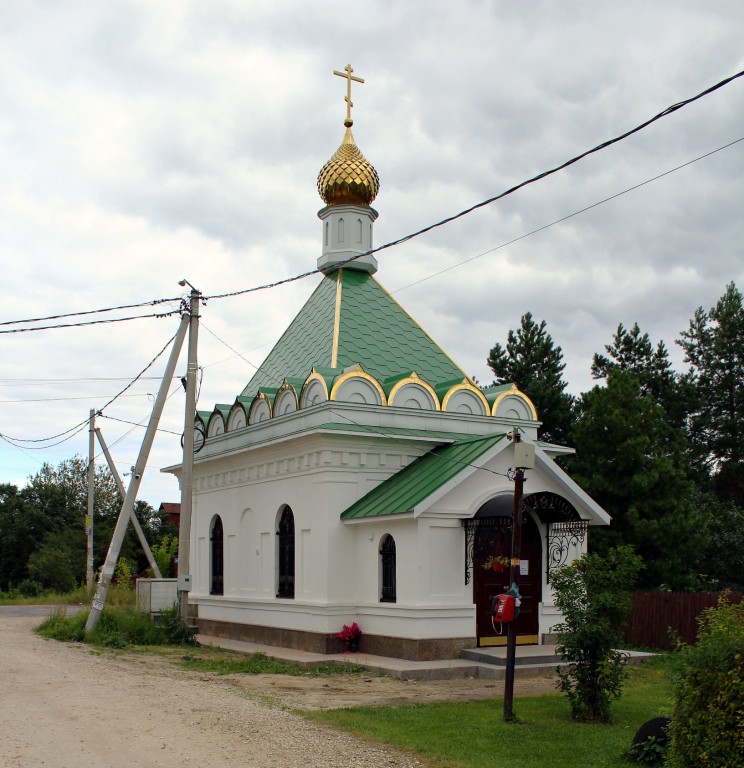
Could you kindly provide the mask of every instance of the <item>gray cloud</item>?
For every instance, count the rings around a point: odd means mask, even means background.
[[[382,244],[465,208],[627,129],[744,66],[739,40],[744,8],[737,0],[604,3],[581,1],[414,3],[285,2],[280,5],[113,1],[100,6],[69,0],[55,5],[11,2],[0,7],[0,255],[6,289],[5,318],[14,319],[178,295],[181,276],[210,293],[239,289],[312,269],[321,248],[315,176],[343,138],[343,83],[330,73],[350,62],[367,82],[353,91],[356,142],[382,176],[375,239]],[[623,143],[444,228],[380,255],[380,280],[391,291],[418,282],[395,295],[467,371],[490,381],[484,358],[528,310],[545,321],[564,353],[572,392],[590,387],[590,356],[608,343],[618,323],[638,323],[683,362],[673,343],[698,305],[712,306],[731,279],[744,286],[741,160],[744,142],[584,214],[423,282],[418,281],[741,137],[744,81],[738,81]],[[83,419],[125,383],[79,380],[135,375],[175,330],[175,318],[63,331],[0,336],[0,400],[88,397],[39,403],[0,403],[0,432],[30,438],[53,434]],[[273,291],[208,303],[204,325],[257,365],[318,282],[312,278]],[[233,400],[254,369],[204,330],[199,341],[203,375],[200,408]],[[63,445],[32,455],[0,444],[1,480],[20,482],[44,460],[54,462],[87,448],[86,432]],[[103,421],[122,472],[136,458],[141,430]],[[147,416],[154,381],[144,381],[110,409],[110,416],[137,421]],[[150,469],[142,493],[153,503],[178,496],[175,481]],[[155,445],[152,468],[178,462],[178,437],[164,432]],[[178,434],[183,420],[183,398],[176,386],[162,425]]]

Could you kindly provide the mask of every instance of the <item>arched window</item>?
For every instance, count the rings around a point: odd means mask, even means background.
[[[280,519],[277,533],[278,539],[278,583],[277,598],[294,598],[295,594],[294,584],[295,580],[295,549],[294,516],[290,506],[285,506]]]
[[[395,542],[392,536],[386,535],[383,539],[380,548],[381,574],[381,593],[380,602],[396,603],[396,547]]]
[[[210,535],[211,553],[211,565],[210,594],[215,595],[222,595],[224,590],[223,582],[224,566],[223,551],[224,553],[224,544],[223,525],[220,517],[216,516],[213,521]]]

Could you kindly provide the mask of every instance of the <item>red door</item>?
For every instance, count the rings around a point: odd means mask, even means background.
[[[479,527],[475,535],[473,551],[474,601],[476,605],[478,646],[487,646],[506,644],[506,627],[492,621],[490,614],[491,596],[503,593],[509,589],[509,568],[498,561],[502,558],[508,561],[511,547],[511,530],[501,525],[491,528],[487,526]],[[542,579],[541,568],[541,540],[538,528],[528,516],[523,522],[521,553],[522,566],[519,582],[519,589],[522,599],[519,615],[515,623],[518,644],[538,643],[539,611]],[[492,558],[497,558],[495,565],[485,567]]]

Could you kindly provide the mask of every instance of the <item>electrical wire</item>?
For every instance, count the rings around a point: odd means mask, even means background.
[[[507,196],[530,184],[534,183],[558,172],[578,162],[589,155],[599,152],[619,142],[644,129],[655,122],[712,93],[744,75],[744,71],[740,71],[692,97],[671,105],[654,116],[635,127],[621,134],[575,156],[557,166],[542,172],[466,209],[407,235],[339,262],[339,267],[364,257],[401,244],[454,221]],[[320,272],[319,268],[295,276],[263,285],[237,291],[203,297],[206,300],[226,298],[264,290],[297,281]]]
[[[732,146],[740,142],[744,141],[744,137],[742,137],[655,176],[583,208],[573,212],[483,252],[456,263],[439,271],[430,274],[420,279],[391,291],[391,293],[397,293],[445,273],[484,256],[506,247],[572,218],[651,183]]]
[[[151,300],[134,304],[129,304],[112,307],[68,313],[59,314],[36,318],[31,318],[22,320],[6,321],[0,322],[0,326],[37,322],[41,322],[71,317],[82,316],[92,314],[96,314],[126,309],[130,309],[154,305],[176,301],[180,301],[181,297],[169,298]]]
[[[105,414],[100,414],[100,417],[113,421],[144,428],[146,424],[123,419],[116,417],[109,416]],[[182,434],[181,433],[159,427],[156,431],[179,436]],[[129,435],[129,432],[125,433]],[[112,443],[114,446],[116,443]]]
[[[0,433],[0,438],[12,445],[16,443],[36,443],[47,442],[63,436],[77,429],[77,431],[60,441],[51,445],[47,445],[38,447],[30,446],[22,446],[29,450],[43,450],[60,444],[70,439],[80,432],[84,426],[88,423],[88,419],[85,420],[65,431],[58,434],[45,438],[26,439],[24,438],[14,438]],[[97,413],[102,414],[103,410],[109,406],[127,391],[157,360],[167,349],[173,342],[177,335],[177,331],[165,345],[145,367],[122,389],[107,402]],[[14,447],[22,447],[17,445]]]
[[[120,318],[116,318],[101,320],[94,320],[77,323],[69,323],[53,325],[23,328],[0,330],[0,334],[7,334],[28,332],[64,328],[79,327],[103,324],[115,323],[133,320],[150,318],[154,317],[160,319],[181,313],[181,309],[163,313],[156,313],[145,315],[131,316]]]
[[[88,396],[62,397],[54,398],[41,398],[29,399],[7,400],[0,400],[0,404],[28,403],[41,402],[77,401],[80,400],[91,400],[102,397],[99,395],[90,395]],[[148,396],[148,393],[140,393],[127,395],[124,397],[143,397]]]
[[[199,326],[209,333],[218,341],[233,352],[235,353],[235,356],[239,357],[251,366],[257,372],[260,368],[249,360],[241,353],[239,352],[221,338],[209,328],[202,321]],[[235,358],[227,358],[231,360]]]
[[[476,465],[465,461],[444,457],[439,454],[432,453],[436,449],[426,450],[422,449],[419,444],[410,440],[400,439],[399,435],[390,434],[368,425],[362,425],[352,419],[346,415],[331,408],[329,411],[339,417],[345,419],[365,432],[371,432],[380,436],[396,440],[401,443],[421,452],[417,458],[421,458],[428,455],[432,455],[444,461],[451,463],[470,467],[477,470],[482,470],[494,475],[510,479],[508,474],[495,471],[488,468]],[[466,434],[465,437],[473,437]]]

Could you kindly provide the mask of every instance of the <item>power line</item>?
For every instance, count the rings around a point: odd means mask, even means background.
[[[145,424],[106,415],[107,414],[100,414],[101,417],[113,421],[131,425],[135,427],[145,427]],[[157,431],[179,436],[179,438],[182,433],[162,428],[158,428]],[[179,390],[177,389],[167,397],[169,398]],[[144,421],[146,421],[150,417],[145,417]],[[129,430],[126,434],[128,434],[133,430]],[[116,444],[116,440],[111,447]]]
[[[0,334],[8,334],[47,330],[52,329],[76,327],[123,322],[132,320],[150,318],[154,317],[160,319],[168,317],[176,314],[180,314],[181,309],[163,313],[155,313],[151,314],[101,320],[95,320],[76,323],[69,323],[35,327],[12,329],[0,330]]]
[[[126,309],[130,309],[154,305],[176,301],[181,301],[181,297],[169,298],[151,300],[134,304],[129,304],[112,307],[68,313],[59,314],[36,318],[31,318],[23,320],[5,321],[0,322],[0,326],[37,322],[41,322],[71,317],[102,313]]]
[[[83,378],[41,378],[37,379],[31,378],[0,378],[0,386],[27,386],[67,384],[98,383],[103,383],[124,381],[128,381],[130,377],[85,377]],[[141,381],[148,381],[153,380],[160,381],[162,377],[152,376],[147,377],[140,377]]]
[[[0,404],[26,403],[47,402],[70,401],[99,399],[102,395],[89,395],[87,396],[61,397],[53,398],[40,398],[28,399],[6,400],[0,400]],[[123,397],[144,397],[149,395],[149,393],[141,393],[126,395]]]
[[[14,444],[17,443],[36,443],[47,442],[63,436],[68,435],[65,439],[51,445],[39,446],[23,446],[28,450],[43,450],[60,444],[70,439],[80,432],[84,426],[88,424],[88,418],[65,431],[49,437],[33,439],[15,438],[0,433],[0,438],[6,442],[17,447],[22,447]],[[102,411],[110,405],[121,396],[149,369],[174,341],[177,335],[176,332],[165,345],[145,367],[118,393],[109,400],[97,413],[102,416]]]
[[[639,125],[611,139],[607,140],[551,169],[542,172],[498,194],[480,202],[460,212],[398,239],[351,257],[339,263],[339,267],[361,258],[401,244],[444,225],[452,222],[513,193],[526,186],[556,173],[578,162],[589,155],[599,152],[646,128],[653,123],[712,93],[744,75],[744,71],[740,71],[692,97],[673,104]],[[205,296],[204,300],[227,298],[276,287],[303,279],[309,276],[320,273],[319,268],[295,276],[260,286],[211,296]]]
[[[259,366],[257,366],[249,360],[241,353],[236,350],[221,338],[205,325],[202,320],[200,324],[202,328],[212,335],[212,336],[230,350],[236,354],[234,355],[242,359],[257,371],[259,370]],[[233,359],[232,357],[227,359]]]
[[[673,173],[738,143],[744,140],[744,136],[729,143],[655,176],[574,212],[553,221],[476,255],[452,265],[392,291],[393,294],[411,287],[452,270],[458,267],[513,244],[581,214]]]

